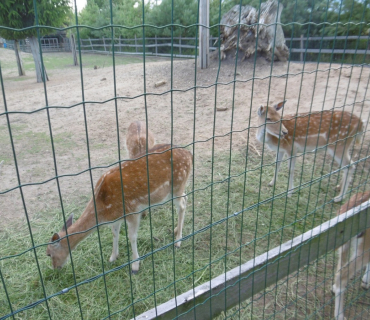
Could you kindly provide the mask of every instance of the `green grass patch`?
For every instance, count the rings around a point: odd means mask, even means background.
[[[25,124],[12,124],[11,127],[14,145],[18,159],[36,159],[44,156],[46,150],[51,150],[51,141],[52,141],[48,132],[37,132],[30,128]],[[56,154],[63,154],[77,146],[73,138],[72,133],[66,132],[53,134],[53,141]],[[0,148],[2,151],[2,160],[8,163],[13,161],[13,153],[11,145],[11,141],[9,135],[9,131],[7,126],[0,127]]]
[[[83,318],[94,319],[107,317],[110,312],[113,319],[129,319],[168,300],[229,270],[332,218],[340,205],[328,203],[336,194],[337,174],[324,178],[320,178],[330,172],[332,157],[325,158],[325,152],[298,158],[295,173],[295,186],[307,184],[294,194],[291,198],[287,198],[288,173],[286,160],[282,165],[277,185],[273,188],[267,186],[275,169],[274,154],[265,151],[263,158],[251,152],[246,156],[244,150],[231,152],[231,159],[228,152],[216,153],[213,160],[202,154],[196,160],[196,174],[194,178],[194,192],[190,192],[193,184],[188,184],[188,202],[183,235],[191,235],[189,239],[183,241],[180,249],[175,250],[173,246],[173,230],[177,222],[177,216],[170,203],[154,209],[142,220],[138,236],[138,249],[141,256],[148,255],[141,261],[139,275],[130,275],[127,263],[131,254],[124,225],[121,230],[120,255],[117,261],[112,264],[108,262],[112,247],[112,234],[108,228],[100,228],[100,243],[96,232],[81,243],[73,252],[73,270],[70,260],[62,270],[51,270],[50,259],[45,255],[46,244],[52,233],[59,230],[62,224],[62,213],[60,207],[33,214],[30,224],[35,248],[34,250],[27,225],[10,225],[2,228],[0,234],[1,252],[0,269],[7,292],[0,286],[0,317],[9,314],[11,310],[22,310],[15,317],[25,319],[46,319],[51,314],[52,318],[63,319]],[[289,280],[280,281],[277,285],[254,297],[253,303],[249,300],[226,312],[221,318],[246,319],[268,317],[303,319],[310,315],[323,319],[332,313],[332,298],[328,291],[332,283],[333,269],[333,255],[329,253],[326,257],[299,272]],[[14,133],[15,141],[33,138],[31,145],[23,151],[32,154],[41,152],[42,146],[50,143],[50,137],[41,133],[31,133],[19,124]],[[87,196],[83,196],[82,204],[64,203],[65,215],[75,211],[77,217],[81,214],[88,200]],[[354,185],[366,184],[367,179],[366,163],[362,163],[357,168]],[[72,148],[70,137],[54,135],[54,143],[61,148]],[[51,298],[33,308],[22,309],[46,296]],[[64,288],[71,288],[67,293],[59,294]],[[307,182],[320,179],[311,185]]]
[[[43,61],[47,71],[60,69],[77,68],[73,64],[73,58],[71,53],[65,52],[57,52],[53,53],[43,53]],[[113,66],[113,56],[110,54],[104,54],[84,53],[81,55],[82,61],[82,66],[90,68],[96,67],[100,68]],[[142,63],[143,61],[142,55],[129,55],[116,54],[114,60],[115,66],[135,63]],[[35,66],[33,58],[31,54],[27,54],[21,53],[23,64],[26,72],[35,70]],[[16,59],[14,54],[14,60],[8,60],[1,65],[4,70],[11,70],[15,73],[17,73]],[[166,58],[146,56],[146,62],[164,61]],[[18,77],[14,79],[15,77],[8,78],[8,80],[20,81],[28,78],[26,77]],[[6,53],[9,55],[9,49]],[[78,55],[79,62],[81,64],[80,59]]]

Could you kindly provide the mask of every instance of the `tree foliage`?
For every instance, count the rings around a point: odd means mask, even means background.
[[[21,29],[31,27],[36,25],[34,5],[33,0],[0,0],[0,26],[4,26],[17,29]],[[61,27],[68,24],[68,16],[70,15],[71,11],[69,0],[36,0],[37,13],[39,25],[57,27]],[[31,28],[21,32],[5,29],[0,29],[0,35],[6,39],[24,39],[28,37],[36,36],[37,32],[35,28]],[[40,28],[40,34],[43,35],[51,32],[51,30],[47,28]]]
[[[142,28],[140,26],[143,22],[142,16],[143,10],[142,3],[135,0],[116,0],[112,1],[112,10],[111,8],[111,4],[109,0],[88,0],[86,5],[80,13],[79,20],[79,24],[96,28],[102,28],[97,30],[86,28],[80,29],[80,37],[83,38],[93,37],[91,38],[110,37],[111,33],[111,27],[105,27],[111,23],[111,15],[113,20],[113,24],[123,26],[114,28],[115,36],[120,36],[129,38],[135,35],[139,36],[142,32]],[[144,15],[146,15],[149,10],[149,3],[144,5]],[[136,26],[139,26],[138,28],[131,28]]]

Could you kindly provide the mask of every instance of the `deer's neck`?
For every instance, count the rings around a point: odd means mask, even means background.
[[[90,202],[89,204],[83,213],[78,220],[71,225],[68,229],[69,238],[69,244],[72,250],[84,239],[94,231],[95,231],[96,221],[95,212],[94,208],[91,208]],[[67,239],[64,239],[67,246]],[[59,235],[62,236],[64,235]]]
[[[263,143],[265,132],[265,126],[261,126],[263,127],[259,127],[257,130],[256,137],[259,142]]]

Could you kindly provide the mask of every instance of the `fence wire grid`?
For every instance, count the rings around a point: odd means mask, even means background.
[[[34,26],[21,30],[0,24],[0,32],[35,30],[42,69],[42,83],[36,83],[32,55],[22,52],[27,76],[17,77],[14,52],[7,48],[0,48],[0,74],[2,98],[0,113],[0,319],[329,319],[335,316],[335,295],[331,294],[339,256],[334,250],[352,237],[363,233],[370,225],[366,218],[367,207],[351,213],[337,225],[333,222],[341,206],[357,193],[369,190],[369,62],[368,1],[313,1],[303,20],[296,19],[303,1],[277,2],[295,18],[282,25],[290,52],[288,62],[267,60],[256,51],[249,59],[242,62],[238,54],[226,60],[220,60],[221,37],[220,29],[226,1],[211,1],[211,20],[218,22],[207,27],[218,40],[208,68],[200,70],[198,53],[200,0],[194,2],[196,9],[196,22],[188,25],[179,24],[174,17],[178,0],[167,1],[171,9],[171,23],[154,25],[146,22],[151,9],[162,4],[139,5],[141,24],[116,24],[115,2],[106,1],[109,19],[101,25],[81,25],[75,2],[73,17],[68,27],[60,28],[40,24],[36,14]],[[122,222],[120,253],[115,261],[109,262],[113,235],[107,227],[113,220],[100,218],[102,213],[99,178],[110,174],[118,167],[120,215],[114,222]],[[83,51],[80,30],[105,31],[112,40],[122,31],[134,30],[142,50],[124,54],[116,41],[110,40],[110,51],[102,54]],[[364,275],[357,273],[349,282],[342,307],[347,319],[369,319],[369,292],[360,287],[370,275],[368,267]],[[177,204],[183,197],[175,195],[177,171],[179,149],[184,154],[192,153],[192,166],[184,194],[187,198],[182,238],[176,240]],[[75,35],[79,66],[74,66],[71,52],[43,52],[41,31],[45,29]],[[263,114],[259,105],[272,107],[286,100],[284,107],[279,111],[283,119],[294,119],[292,141],[303,151],[284,158],[278,154],[285,147],[286,123]],[[129,125],[137,120],[145,123],[145,151],[136,161],[129,158],[125,142]],[[162,182],[162,165],[149,162],[156,157],[163,158],[167,151],[170,161],[171,195],[156,204],[151,178]],[[165,42],[171,44],[165,57],[154,57],[146,51],[146,39],[166,29],[170,31]],[[54,248],[63,242],[68,250],[68,260],[61,269],[53,269],[46,247]],[[134,259],[128,235],[132,227],[130,218],[140,216],[137,241],[140,258]],[[134,185],[125,179],[125,167],[142,169],[145,183]],[[354,171],[342,201],[334,202],[340,184],[345,170]],[[141,206],[128,210],[128,201],[141,202],[140,197],[132,198],[134,188],[145,190],[149,207]],[[188,59],[176,59],[180,45],[178,33],[192,39],[183,49]],[[89,204],[92,208],[88,226],[78,228],[78,219]],[[158,153],[150,149],[149,130],[154,134],[156,144],[169,144]],[[258,132],[279,126],[280,135],[267,138],[267,133],[258,141]],[[343,145],[349,145],[352,162],[342,166],[346,152],[335,153]],[[288,166],[295,161],[294,188],[289,191],[291,176]],[[361,119],[362,129],[350,132],[352,122]],[[68,218],[73,212],[76,229],[70,233]],[[321,21],[314,20],[318,5],[325,14]],[[74,240],[88,231],[94,231],[76,246]],[[318,124],[318,133],[312,139],[308,128]],[[295,46],[298,29],[306,40]],[[269,185],[281,163],[281,168],[275,184]],[[350,116],[340,113],[339,124],[332,114],[344,110]],[[315,139],[315,147],[298,144]],[[269,150],[268,143],[277,140],[276,150]],[[367,264],[368,252],[364,251],[361,267]],[[327,121],[323,110],[333,111]],[[259,9],[262,1],[255,1],[250,3]],[[41,2],[32,0],[35,11]],[[63,225],[68,227],[65,237],[61,229]]]

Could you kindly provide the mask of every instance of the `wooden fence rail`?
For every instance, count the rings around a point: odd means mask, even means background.
[[[287,38],[284,40],[293,42],[300,41],[300,48],[291,48],[290,51],[292,53],[297,52],[295,53],[300,53],[300,61],[304,61],[304,53],[312,53],[319,54],[317,53],[332,54],[347,54],[366,55],[370,54],[370,36],[342,36],[320,37],[305,37],[304,38],[302,34],[300,38]],[[351,49],[343,48],[339,49],[333,48],[329,49],[325,48],[318,49],[312,48],[306,48],[306,41],[337,41],[337,40],[341,41],[346,40],[367,40],[367,49]]]
[[[293,239],[227,272],[159,306],[135,317],[136,320],[173,319],[173,318],[185,320],[194,319],[210,319],[228,309],[249,298],[301,268],[309,264],[328,252],[337,248],[354,236],[370,227],[370,217],[368,211],[370,207],[370,200],[357,207],[348,211]]]
[[[165,56],[172,55],[168,52],[159,52],[159,48],[177,48],[179,53],[174,53],[172,56],[188,58],[194,58],[195,50],[198,52],[199,48],[198,44],[195,45],[196,38],[191,37],[153,37],[149,38],[145,38],[145,44],[146,54],[150,55]],[[113,38],[115,53],[122,54],[142,54],[144,46],[143,43],[143,39],[135,37],[130,39],[124,38]],[[106,53],[112,53],[112,38],[103,38],[101,39],[80,39],[80,45],[81,51],[85,53],[89,52]],[[213,51],[218,48],[211,45],[219,38],[215,38],[210,38],[210,50]],[[183,54],[183,49],[190,49],[194,50],[194,54]],[[135,49],[132,51],[125,51],[124,48]],[[194,44],[187,44],[192,41]]]
[[[293,47],[290,49],[291,53],[300,53],[300,61],[303,61],[304,57],[304,53],[312,53],[316,54],[320,53],[327,54],[345,54],[368,55],[370,54],[370,36],[347,36],[325,37],[304,37],[302,36],[298,38],[286,38],[286,41],[300,42],[299,48]],[[198,51],[199,47],[195,43],[196,38],[188,37],[166,37],[162,38],[158,37],[152,38],[145,38],[145,49],[151,49],[156,48],[153,51],[147,50],[146,54],[162,56],[167,56],[171,53],[159,53],[158,48],[170,47],[179,49],[179,53],[173,55],[179,57],[194,57],[194,54],[182,54],[182,49],[193,49]],[[336,41],[351,40],[367,40],[367,49],[337,48],[324,48],[320,49],[314,48],[306,48],[306,41]],[[101,53],[103,52],[108,53],[112,51],[112,38],[104,38],[102,39],[81,39],[80,46],[84,53],[85,52],[92,51]],[[114,44],[116,52],[123,53],[132,54],[133,52],[123,50],[123,48],[135,48],[135,53],[142,53],[143,45],[143,38],[134,38],[130,39],[114,38]],[[210,37],[210,51],[218,50],[213,44],[219,39],[216,37]],[[185,44],[191,41],[195,44]]]
[[[300,53],[299,59],[290,59],[304,61],[304,53],[311,53],[316,54],[320,53],[327,54],[345,54],[370,55],[370,35],[368,36],[350,36],[312,37],[286,38],[286,42],[299,42],[299,47],[291,46],[290,53]],[[150,55],[165,56],[171,56],[170,51],[166,52],[160,52],[162,48],[176,48],[177,52],[172,56],[188,58],[194,58],[194,55],[199,53],[199,47],[195,42],[197,38],[191,37],[150,37],[145,39],[146,54]],[[129,39],[120,37],[113,39],[116,54],[143,54],[143,39],[137,37]],[[367,40],[367,49],[339,48],[306,48],[306,41],[338,41],[352,41]],[[89,52],[102,53],[108,54],[112,52],[112,38],[104,38],[98,39],[80,39],[80,50],[85,53]],[[52,39],[42,39],[42,50],[47,52],[56,51],[71,51],[70,45],[66,42],[62,44],[51,43]],[[212,51],[217,50],[215,43],[218,39],[217,37],[210,37],[209,49]],[[26,42],[21,42],[21,51],[31,52]],[[13,49],[12,41],[9,41],[8,48]],[[190,54],[183,51],[190,49],[194,51]],[[126,49],[132,49],[131,51]]]

